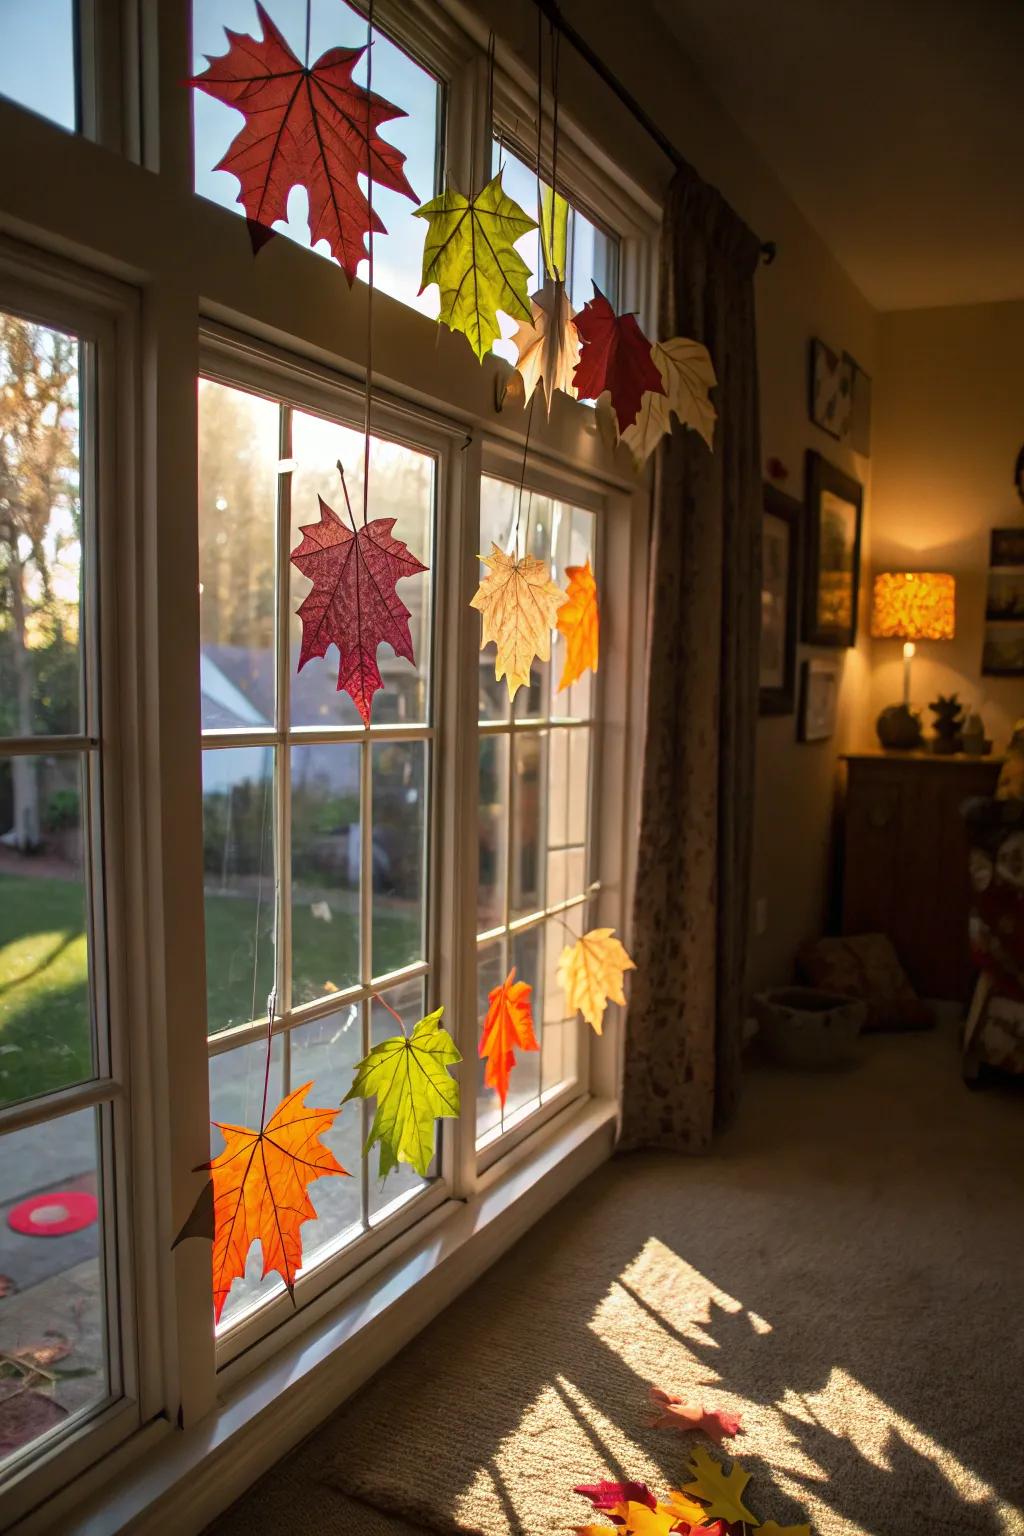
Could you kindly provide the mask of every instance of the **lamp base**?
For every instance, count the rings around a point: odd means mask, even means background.
[[[907,751],[919,749],[923,746],[922,725],[920,715],[912,709],[907,702],[887,706],[880,714],[876,722],[876,730],[881,745],[886,751]]]

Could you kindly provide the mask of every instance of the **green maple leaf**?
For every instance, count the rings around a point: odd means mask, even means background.
[[[683,1485],[683,1491],[706,1503],[709,1518],[723,1520],[729,1524],[743,1522],[757,1527],[758,1519],[743,1504],[742,1497],[750,1476],[738,1462],[733,1462],[729,1470],[702,1447],[696,1447],[687,1468],[694,1480]]]
[[[516,240],[538,226],[503,190],[500,172],[475,198],[468,199],[450,184],[444,193],[416,210],[416,216],[428,220],[420,293],[431,283],[437,283],[440,291],[440,322],[465,334],[481,362],[501,333],[496,319],[498,309],[516,319],[531,320],[528,286],[531,271],[513,245]]]
[[[443,1006],[417,1023],[410,1036],[401,1035],[387,1039],[376,1047],[358,1064],[352,1086],[341,1103],[357,1098],[377,1098],[377,1108],[363,1155],[368,1155],[375,1142],[380,1144],[379,1173],[383,1180],[400,1161],[410,1164],[424,1178],[434,1153],[436,1118],[459,1116],[459,1085],[446,1069],[462,1059],[450,1035],[440,1024]]]

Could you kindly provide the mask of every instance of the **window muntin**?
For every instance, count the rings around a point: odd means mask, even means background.
[[[76,0],[0,0],[0,94],[74,132],[79,126],[76,31],[78,20]]]
[[[199,389],[201,679],[203,731],[204,852],[211,1119],[257,1125],[263,1092],[266,998],[276,988],[276,1017],[268,1103],[312,1079],[310,1102],[337,1105],[351,1084],[354,1067],[372,1044],[398,1029],[379,996],[411,1027],[422,1014],[430,974],[427,905],[432,746],[431,669],[436,459],[432,454],[375,434],[371,441],[370,517],[395,517],[394,531],[429,569],[398,589],[412,616],[415,664],[379,651],[385,689],[374,696],[372,727],[366,731],[349,697],[338,693],[335,651],[296,674],[300,629],[294,614],[310,585],[287,559],[303,524],[319,520],[318,496],[344,509],[337,461],[343,464],[357,521],[362,503],[363,435],[343,422],[205,378]],[[361,1159],[373,1107],[361,1101],[347,1106],[324,1139],[353,1178],[320,1179],[313,1188],[318,1220],[303,1227],[304,1274],[348,1246],[430,1183],[403,1167],[380,1188],[375,1165]],[[276,1275],[261,1282],[258,1248],[243,1281],[235,1282],[220,1321],[226,1327],[283,1291]],[[224,570],[221,520],[244,530],[237,591]]]
[[[408,114],[381,124],[380,136],[405,154],[405,175],[421,203],[434,196],[437,184],[444,91],[439,81],[381,32],[374,27],[372,89]],[[375,287],[435,320],[440,307],[436,284],[419,294],[425,225],[412,216],[417,205],[405,196],[374,184],[372,195],[374,213],[379,215],[388,234],[375,233],[373,242]],[[193,93],[194,183],[196,192],[242,215],[237,176],[214,169],[245,121],[241,113],[196,89]],[[261,29],[253,0],[193,0],[193,66],[197,75],[206,68],[206,56],[217,57],[228,49],[225,28],[259,37]],[[342,0],[310,0],[310,63],[331,47],[363,47],[367,41],[366,19]],[[298,58],[305,58],[306,0],[272,0],[267,9]],[[273,226],[302,246],[310,247],[306,189],[296,186],[288,198],[288,219]],[[365,54],[352,77],[357,84],[366,86],[367,68]],[[357,276],[366,282],[370,265],[365,257],[357,269]],[[312,248],[330,257],[326,240]],[[365,192],[365,176],[358,179]]]
[[[619,255],[619,239],[591,221],[569,198],[566,289],[573,308],[578,311],[593,297],[594,282],[614,306],[617,302]],[[540,214],[536,171],[510,151],[501,138],[493,142],[493,171],[502,170],[502,184],[506,192],[539,224]],[[543,261],[539,228],[516,241],[516,249],[530,268],[528,291],[532,294],[543,285]],[[517,322],[504,314],[499,314],[503,338],[494,343],[493,351],[514,364],[518,355],[509,338],[514,334]]]
[[[483,1062],[478,1080],[477,1145],[486,1147],[575,1083],[579,1074],[579,1027],[557,983],[557,963],[569,931],[579,934],[590,894],[591,839],[589,827],[596,697],[590,672],[559,694],[565,641],[556,634],[550,662],[534,662],[528,687],[521,688],[511,709],[505,683],[495,684],[492,648],[481,653],[479,703],[479,863],[477,913],[478,1016],[482,1022],[489,993],[515,965],[517,978],[531,984],[534,1025],[540,1052],[518,1052],[504,1112],[493,1090],[483,1088]],[[516,522],[521,522],[519,545],[550,565],[552,578],[562,584],[567,564],[595,563],[596,514],[531,490],[523,490],[511,482],[485,476],[481,483],[480,547],[510,550],[516,541]]]
[[[103,937],[101,771],[97,689],[91,684],[98,661],[94,566],[96,347],[70,333],[0,311],[0,796],[0,1271],[10,1288],[0,1309],[0,1373],[6,1396],[0,1470],[4,1475],[119,1394],[117,1286],[111,1265],[116,1084],[111,1080]]]

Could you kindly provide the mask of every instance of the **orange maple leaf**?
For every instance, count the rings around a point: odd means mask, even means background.
[[[511,1070],[515,1063],[514,1047],[526,1051],[538,1051],[539,1045],[534,1033],[530,998],[532,991],[531,985],[515,980],[516,971],[513,966],[504,982],[489,993],[489,1005],[484,1021],[479,1047],[480,1058],[487,1058],[485,1085],[496,1089],[503,1109],[506,1100]]]
[[[233,1279],[244,1276],[249,1249],[257,1238],[261,1243],[264,1275],[277,1270],[292,1294],[296,1274],[302,1264],[301,1223],[318,1215],[308,1196],[307,1184],[324,1175],[348,1175],[331,1151],[319,1141],[320,1134],[330,1129],[340,1109],[314,1108],[302,1103],[313,1082],[307,1083],[284,1098],[260,1131],[215,1122],[225,1138],[225,1149],[202,1167],[211,1171],[213,1190],[213,1275],[215,1319],[219,1320]]]
[[[648,1422],[651,1428],[703,1431],[716,1445],[721,1445],[725,1437],[733,1437],[741,1431],[741,1419],[720,1409],[706,1410],[701,1403],[686,1403],[683,1398],[656,1387],[650,1387],[651,1415]]]
[[[556,627],[566,640],[566,655],[558,691],[560,692],[578,679],[588,667],[596,673],[598,666],[599,640],[599,620],[596,582],[588,559],[584,566],[566,566],[566,574],[569,579],[565,603],[559,608],[556,619]]]

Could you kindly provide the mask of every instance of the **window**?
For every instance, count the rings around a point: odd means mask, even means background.
[[[421,203],[430,200],[437,188],[443,93],[439,82],[376,28],[373,33],[373,92],[402,107],[404,114],[382,124],[381,136],[405,154],[405,175]],[[419,295],[425,225],[410,216],[417,205],[406,196],[374,184],[372,205],[388,232],[373,237],[375,287],[434,319],[438,315],[439,301],[436,285]],[[244,122],[242,114],[200,91],[193,92],[195,191],[240,214],[238,178],[215,168]],[[193,64],[197,74],[206,69],[206,56],[217,57],[227,51],[225,28],[259,37],[261,30],[253,0],[193,0]],[[342,0],[311,0],[309,62],[334,46],[363,47],[367,39],[366,19]],[[305,58],[306,5],[292,2],[271,7],[273,19],[298,58]],[[295,186],[288,200],[288,221],[274,226],[302,246],[310,246],[306,189]],[[367,71],[365,54],[352,78],[365,87]],[[369,264],[365,258],[358,267],[358,277],[367,280]],[[329,257],[326,240],[313,247]]]
[[[99,723],[95,545],[95,350],[88,340],[9,311],[0,311],[0,1207],[0,1402],[0,1477],[41,1443],[67,1433],[120,1392],[120,1355],[116,1268],[112,1263],[117,1082],[111,1058],[104,931],[102,771]]]
[[[78,7],[73,0],[0,0],[0,94],[72,131],[79,127],[77,72],[77,43]]]
[[[593,283],[597,285],[614,306],[617,301],[619,252],[618,240],[587,218],[570,198],[567,238],[567,289],[573,308],[578,311],[593,297]],[[493,171],[502,170],[503,189],[531,216],[540,221],[537,172],[509,151],[503,139],[495,139],[493,146]],[[516,242],[516,248],[530,268],[529,292],[533,293],[543,285],[543,261],[539,228]],[[514,364],[517,358],[516,349],[509,339],[515,332],[517,322],[501,314],[502,339],[494,343],[493,350]]]
[[[506,684],[495,680],[492,647],[481,653],[479,699],[479,863],[477,913],[478,1010],[482,1022],[490,991],[501,984],[511,968],[534,989],[531,1000],[539,1053],[518,1053],[504,1112],[494,1091],[483,1087],[483,1062],[478,1083],[477,1146],[487,1147],[555,1097],[574,1089],[580,1075],[580,1027],[566,1009],[556,967],[562,948],[585,930],[586,904],[591,893],[590,807],[597,680],[590,672],[559,692],[565,641],[557,635],[550,662],[534,662],[528,688],[521,688],[510,706]],[[517,521],[523,525],[519,547],[550,564],[552,579],[562,583],[567,564],[595,564],[596,514],[526,489],[511,482],[485,476],[481,487],[480,548],[515,546]]]
[[[354,508],[362,504],[363,432],[347,423],[205,378],[199,392],[201,685],[205,907],[211,1114],[213,1121],[258,1125],[264,1083],[267,997],[275,993],[275,1030],[268,1103],[312,1079],[311,1103],[337,1105],[351,1084],[354,1068],[372,1046],[397,1031],[387,1004],[411,1027],[424,1013],[430,980],[427,893],[432,721],[432,574],[402,582],[399,593],[410,611],[416,664],[380,650],[385,689],[375,695],[369,731],[348,695],[337,690],[337,653],[313,660],[297,673],[301,626],[295,611],[311,585],[288,561],[304,524],[318,521],[318,496],[345,512],[337,461],[341,460]],[[363,1103],[347,1106],[324,1139],[353,1178],[318,1181],[314,1195],[319,1219],[303,1228],[305,1273],[356,1240],[426,1185],[404,1165],[380,1187],[375,1171],[360,1161],[371,1108]],[[370,454],[370,517],[395,517],[394,534],[432,569],[437,467],[433,454],[375,435]],[[261,1282],[258,1247],[243,1282],[235,1282],[221,1320],[224,1327],[284,1289],[276,1276]]]

